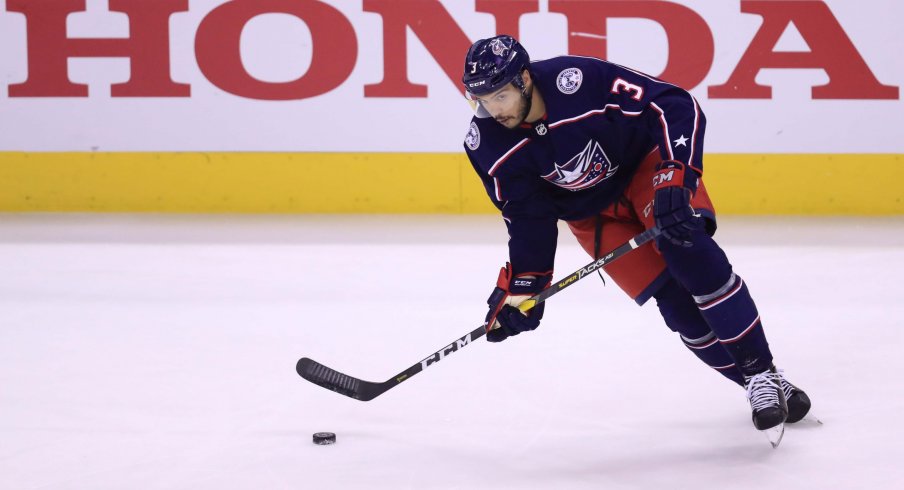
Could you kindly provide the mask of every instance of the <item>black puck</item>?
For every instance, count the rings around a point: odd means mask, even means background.
[[[313,440],[314,444],[323,445],[330,445],[336,443],[336,434],[329,432],[319,432],[313,434]]]

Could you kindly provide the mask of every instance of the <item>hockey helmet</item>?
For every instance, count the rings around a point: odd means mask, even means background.
[[[464,74],[462,79],[468,99],[472,101],[472,96],[485,95],[496,91],[511,83],[521,90],[525,89],[522,74],[523,70],[529,68],[530,58],[525,48],[512,37],[508,35],[500,35],[491,38],[478,40],[470,48],[466,56]]]

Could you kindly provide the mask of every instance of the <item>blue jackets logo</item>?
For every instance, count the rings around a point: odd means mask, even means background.
[[[602,181],[611,177],[617,172],[618,166],[612,164],[599,144],[595,140],[590,140],[584,150],[572,158],[564,165],[555,164],[554,171],[542,177],[548,181],[560,187],[574,191],[590,188]]]
[[[560,72],[557,78],[557,86],[560,91],[565,94],[572,94],[577,91],[580,87],[583,79],[583,75],[581,70],[577,68],[569,68]]]
[[[480,144],[480,133],[476,123],[472,121],[469,127],[469,129],[466,135],[465,142],[466,146],[473,151],[473,150],[477,150]]]
[[[489,46],[491,49],[494,55],[502,57],[504,56],[509,48],[509,46],[505,45],[501,39],[495,39],[490,42]]]

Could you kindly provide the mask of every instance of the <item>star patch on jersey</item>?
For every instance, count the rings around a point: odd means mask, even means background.
[[[554,164],[554,171],[542,177],[548,181],[558,186],[569,190],[576,191],[592,187],[600,182],[613,176],[618,171],[618,165],[611,163],[600,145],[595,140],[590,140],[585,148],[563,165]]]
[[[583,77],[582,71],[577,68],[568,68],[559,73],[557,80],[557,86],[560,91],[565,94],[573,94],[580,88]]]
[[[470,125],[469,129],[466,135],[465,142],[466,146],[473,151],[479,147],[480,143],[480,133],[476,123],[472,121]]]

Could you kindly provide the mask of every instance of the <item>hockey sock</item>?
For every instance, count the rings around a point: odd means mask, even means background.
[[[689,292],[680,286],[674,279],[670,279],[654,296],[661,314],[669,328],[679,334],[682,341],[689,350],[704,363],[735,383],[744,386],[743,376],[737,368],[733,359],[718,340],[701,314],[695,302]]]
[[[708,295],[693,296],[702,315],[718,337],[719,341],[732,357],[742,373],[749,376],[767,370],[772,364],[772,357],[757,309],[742,278],[732,273],[723,287]]]
[[[689,237],[694,246],[684,247],[672,244],[669,240],[659,240],[657,243],[659,250],[667,265],[668,270],[681,286],[695,296],[708,294],[721,287],[732,272],[732,268],[725,253],[711,237],[702,229],[697,229],[690,233]]]
[[[669,270],[679,283],[691,293],[704,319],[743,374],[751,375],[767,370],[772,364],[772,356],[762,327],[757,309],[742,279],[734,274],[725,254],[715,241],[701,229],[692,234],[693,247],[676,246],[667,241],[660,241],[659,246]],[[684,335],[690,339],[700,339],[698,336]]]

